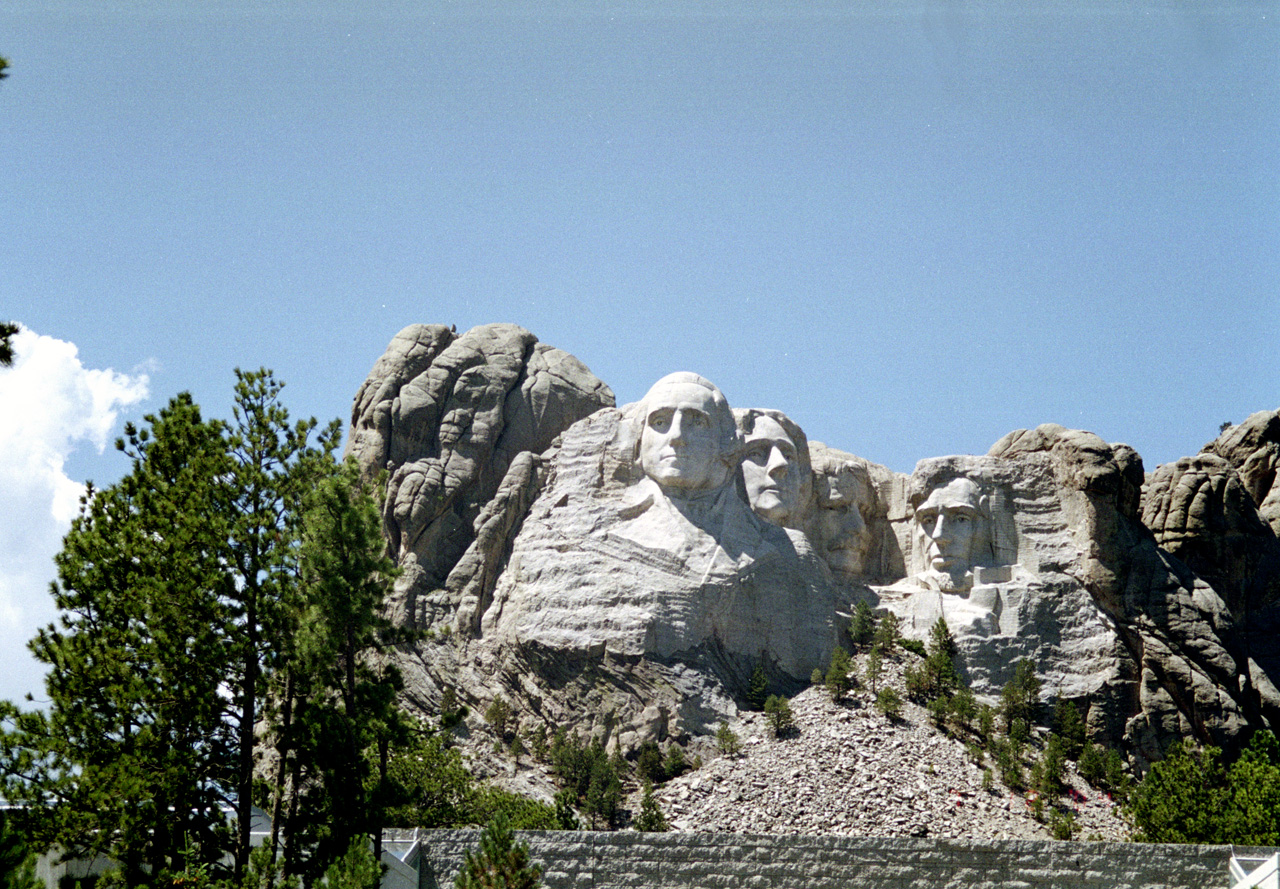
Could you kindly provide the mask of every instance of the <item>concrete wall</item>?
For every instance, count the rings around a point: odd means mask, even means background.
[[[544,867],[544,884],[551,889],[862,889],[960,889],[1037,889],[1041,887],[1093,889],[1210,889],[1230,886],[1228,865],[1233,849],[1221,846],[1169,846],[1038,841],[974,841],[845,837],[800,837],[699,833],[665,833],[521,832],[517,837],[529,843],[533,860]],[[450,889],[466,850],[478,847],[479,831],[431,831],[424,836],[419,878],[421,889]],[[1236,854],[1275,852],[1236,847]]]

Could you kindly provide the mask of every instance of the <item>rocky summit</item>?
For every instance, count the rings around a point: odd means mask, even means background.
[[[743,759],[719,760],[660,789],[661,800],[680,825],[750,830],[786,829],[1025,836],[1044,829],[1024,816],[1025,802],[973,788],[977,768],[953,739],[934,734],[921,719],[889,724],[872,707],[835,707],[806,687],[848,641],[850,618],[860,605],[897,617],[905,637],[923,641],[941,619],[956,640],[958,673],[975,693],[992,701],[1022,660],[1035,665],[1043,707],[1069,700],[1082,713],[1089,739],[1117,750],[1139,771],[1184,736],[1236,750],[1254,729],[1280,724],[1280,410],[1255,414],[1190,456],[1147,473],[1133,448],[1053,424],[1010,432],[983,455],[929,457],[907,476],[807,438],[781,407],[738,407],[710,380],[682,370],[658,380],[640,401],[625,406],[580,362],[515,325],[494,323],[461,334],[443,325],[413,325],[396,336],[356,395],[348,448],[369,480],[385,477],[384,529],[401,571],[388,607],[394,622],[422,633],[398,653],[408,708],[431,717],[448,688],[470,707],[475,738],[485,737],[480,715],[498,697],[510,704],[520,731],[563,727],[603,739],[628,756],[647,742],[705,745],[721,722],[739,726],[749,742]],[[759,672],[772,694],[795,697],[798,737],[774,742],[744,706],[748,683]],[[1117,823],[1100,815],[1081,832],[1115,836]],[[484,770],[505,770],[491,753],[477,753]]]

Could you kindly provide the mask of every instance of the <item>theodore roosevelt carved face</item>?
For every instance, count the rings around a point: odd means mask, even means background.
[[[732,414],[720,390],[702,377],[689,373],[675,373],[661,379],[647,393],[641,403],[642,427],[639,444],[639,460],[644,473],[668,493],[688,495],[695,492],[719,488],[728,480],[735,433]]]

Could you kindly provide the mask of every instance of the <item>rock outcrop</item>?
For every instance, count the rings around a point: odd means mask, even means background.
[[[573,356],[539,342],[531,332],[510,324],[489,324],[459,335],[443,325],[411,325],[397,334],[356,395],[346,455],[356,458],[367,480],[387,471],[384,526],[392,553],[404,572],[396,589],[393,616],[400,623],[420,625],[420,600],[439,588],[475,538],[475,521],[493,499],[512,462],[522,453],[541,453],[571,423],[613,403],[613,393]]]
[[[735,717],[751,671],[763,666],[772,691],[793,695],[825,664],[859,601],[899,615],[906,634],[921,639],[942,618],[956,636],[962,672],[979,695],[995,695],[1022,657],[1034,661],[1047,698],[1071,698],[1085,713],[1092,738],[1124,747],[1139,765],[1156,758],[1179,736],[1235,748],[1257,727],[1280,725],[1280,498],[1280,412],[1256,414],[1193,456],[1159,468],[1147,478],[1134,449],[1052,424],[1008,434],[985,455],[924,459],[908,477],[814,441],[778,410],[732,411],[717,387],[694,374],[672,374],[636,404],[615,409],[611,392],[579,362],[512,325],[488,325],[459,335],[441,326],[415,325],[398,334],[356,397],[348,449],[370,478],[388,472],[384,519],[390,549],[403,570],[389,608],[395,621],[428,634],[401,658],[409,704],[431,714],[448,685],[479,713],[497,696],[512,702],[522,722],[566,725],[613,738],[625,750],[645,740],[689,739]]]

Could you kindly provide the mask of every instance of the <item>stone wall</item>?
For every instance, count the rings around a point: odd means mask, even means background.
[[[1041,887],[1080,887],[1084,889],[1139,887],[1146,889],[1210,889],[1230,886],[1228,867],[1233,848],[1222,846],[1169,846],[1039,841],[975,841],[827,836],[755,836],[721,833],[669,833],[521,832],[517,836],[529,843],[533,859],[544,866],[544,883],[548,889],[780,889],[900,889],[956,887],[987,889],[1037,889]],[[429,832],[424,837],[420,889],[449,889],[466,850],[478,847],[479,830]],[[1276,851],[1235,848],[1235,854],[1269,855]]]

